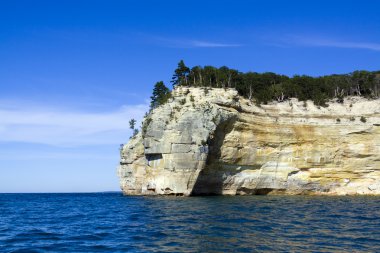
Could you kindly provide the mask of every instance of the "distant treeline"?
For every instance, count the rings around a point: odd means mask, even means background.
[[[244,73],[224,66],[219,68],[211,66],[196,66],[189,69],[181,59],[175,71],[172,80],[173,87],[177,86],[200,87],[231,88],[235,88],[243,97],[254,100],[258,103],[265,103],[275,100],[280,102],[292,97],[297,98],[302,101],[311,100],[317,105],[324,106],[329,99],[337,99],[337,101],[342,102],[346,96],[356,95],[374,99],[379,98],[380,90],[380,71],[371,72],[367,71],[355,71],[349,74],[331,75],[317,77],[313,77],[305,75],[297,75],[290,77],[270,72],[261,73],[253,72],[248,72]]]

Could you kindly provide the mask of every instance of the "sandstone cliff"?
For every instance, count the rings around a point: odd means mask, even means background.
[[[121,158],[118,174],[123,192],[127,195],[157,195],[161,194],[180,195],[224,194],[234,195],[241,194],[324,194],[328,195],[359,194],[380,194],[380,101],[354,97],[346,98],[343,104],[330,102],[328,107],[317,107],[311,102],[300,102],[295,99],[286,102],[257,106],[239,96],[235,90],[192,88],[179,87],[172,92],[173,98],[167,103],[155,109],[145,120],[143,130],[121,149]]]

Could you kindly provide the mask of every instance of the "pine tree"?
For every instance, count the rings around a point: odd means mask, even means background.
[[[133,131],[133,133],[131,137],[130,138],[130,139],[134,137],[138,134],[138,129],[135,129],[136,121],[135,119],[132,119],[129,121],[130,129],[134,130]]]
[[[165,85],[163,81],[160,81],[155,84],[154,88],[152,93],[151,100],[150,108],[153,109],[165,103],[170,97],[170,91]]]
[[[188,78],[190,71],[190,70],[185,64],[183,60],[181,60],[178,64],[178,66],[176,70],[175,68],[175,72],[172,78],[172,80],[171,82],[173,86],[174,87],[178,85],[188,85]]]
[[[135,128],[136,120],[134,119],[132,119],[129,121],[130,129],[134,130]]]

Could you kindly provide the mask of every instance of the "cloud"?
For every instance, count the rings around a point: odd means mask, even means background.
[[[209,47],[213,48],[218,47],[240,47],[243,45],[239,44],[234,44],[218,43],[206,41],[191,40],[186,42],[187,43],[188,43],[194,47]]]
[[[294,35],[287,35],[289,36],[284,36],[284,38],[277,42],[272,43],[272,45],[283,46],[296,45],[300,46],[317,47],[332,47],[336,48],[357,49],[363,49],[375,51],[380,51],[380,43],[365,42],[361,42],[345,41],[333,39],[323,38],[319,37]]]
[[[226,48],[239,47],[243,46],[242,44],[228,43],[224,43],[212,41],[197,40],[189,39],[163,38],[165,37],[153,37],[153,39],[161,45],[164,46],[168,47],[181,48]]]
[[[69,146],[92,145],[115,144],[126,142],[131,134],[129,127],[129,120],[134,118],[140,122],[144,114],[148,108],[148,104],[132,105],[126,105],[112,111],[104,112],[85,112],[73,109],[60,109],[49,107],[49,105],[41,105],[37,106],[22,102],[0,101],[0,142],[21,142],[45,144],[59,146]]]

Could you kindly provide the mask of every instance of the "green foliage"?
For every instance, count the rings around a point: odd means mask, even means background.
[[[139,132],[138,129],[135,129],[136,121],[135,119],[132,119],[129,121],[130,129],[134,130],[133,131],[133,133],[131,137],[130,138],[130,139],[135,137],[138,133]]]
[[[170,90],[165,86],[164,82],[161,81],[156,83],[153,89],[151,100],[150,108],[153,109],[167,102],[167,101],[171,96]]]
[[[131,119],[129,122],[130,129],[134,130],[135,128],[136,120],[135,119]]]
[[[204,87],[205,95],[209,94],[207,88],[236,88],[239,94],[260,104],[265,104],[271,101],[276,101],[281,102],[293,97],[297,98],[302,101],[311,100],[318,106],[327,106],[328,99],[335,99],[342,104],[345,96],[357,95],[372,98],[379,98],[380,94],[380,72],[357,71],[347,74],[315,77],[304,75],[297,75],[290,77],[270,72],[261,73],[253,72],[243,73],[225,66],[218,68],[211,66],[196,66],[190,69],[185,65],[183,61],[180,61],[173,77],[173,85],[184,85],[194,87]]]
[[[189,81],[189,76],[190,70],[185,64],[183,60],[180,60],[179,64],[178,62],[178,66],[177,69],[175,69],[172,79],[171,84],[172,82],[173,87],[180,85],[188,85]]]
[[[175,86],[202,87],[206,96],[211,88],[234,88],[238,91],[239,95],[246,97],[257,105],[266,104],[271,101],[275,101],[282,102],[291,98],[297,98],[301,101],[311,100],[319,109],[321,105],[326,108],[328,100],[333,99],[343,104],[345,96],[357,95],[375,99],[380,97],[380,71],[375,72],[363,71],[355,71],[348,74],[313,77],[305,75],[296,75],[292,77],[281,75],[271,72],[260,73],[252,72],[243,73],[225,66],[218,68],[211,66],[197,66],[190,68],[186,66],[183,60],[181,60],[174,72],[171,83]],[[170,91],[161,80],[155,84],[151,98],[151,110],[167,102],[171,95]],[[194,103],[194,97],[190,96],[190,102]],[[187,90],[185,96],[191,91]],[[305,102],[303,107],[308,107]],[[185,104],[181,100],[180,104]]]
[[[180,105],[184,105],[186,103],[186,99],[185,98],[180,100],[179,101]]]
[[[190,95],[190,102],[195,102],[194,96],[192,95]]]

